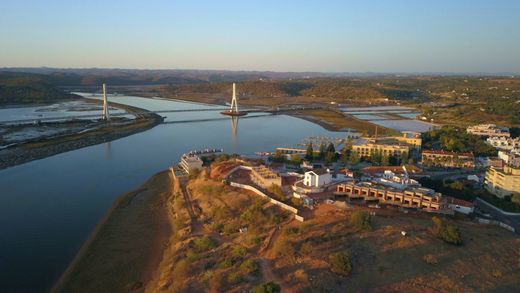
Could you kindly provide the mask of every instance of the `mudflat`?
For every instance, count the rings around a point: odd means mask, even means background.
[[[171,181],[167,170],[156,174],[140,187],[119,197],[105,217],[98,225],[73,261],[52,290],[52,292],[124,292],[139,289],[150,280],[161,259],[164,248],[172,231],[168,217],[168,201],[171,197]]]

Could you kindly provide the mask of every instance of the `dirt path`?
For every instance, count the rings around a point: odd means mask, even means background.
[[[277,276],[272,270],[272,266],[271,261],[274,257],[273,255],[272,248],[276,240],[279,236],[284,226],[292,222],[295,219],[290,218],[271,230],[267,238],[264,242],[263,246],[260,248],[258,253],[259,257],[258,259],[260,263],[262,275],[265,282],[273,281],[280,285],[282,292],[288,288],[283,279]]]

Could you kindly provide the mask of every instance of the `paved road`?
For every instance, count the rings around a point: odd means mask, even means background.
[[[477,198],[475,202],[475,207],[486,213],[491,215],[495,219],[500,221],[515,228],[515,232],[520,235],[520,215],[512,215],[504,214],[503,212],[492,205],[484,201]]]

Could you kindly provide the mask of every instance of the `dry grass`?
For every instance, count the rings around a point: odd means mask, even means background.
[[[364,292],[370,291],[381,292],[394,292],[398,291],[417,292],[485,292],[489,291],[512,292],[518,287],[520,278],[517,260],[517,252],[520,241],[514,234],[495,227],[486,227],[467,221],[459,221],[453,222],[461,231],[465,244],[460,247],[447,244],[431,235],[428,230],[432,222],[427,214],[412,215],[394,214],[389,211],[379,210],[386,216],[375,216],[373,220],[374,231],[366,232],[358,232],[355,228],[345,224],[350,212],[332,210],[320,211],[321,206],[305,232],[290,235],[282,234],[278,240],[289,239],[297,249],[300,258],[294,263],[283,259],[277,259],[275,265],[278,276],[287,276],[284,280],[287,286],[298,292],[321,290]],[[341,277],[330,272],[327,257],[332,253],[345,250],[352,251],[353,271],[350,277]],[[306,284],[297,281],[294,275],[303,270],[308,276],[310,281]],[[305,243],[311,243],[313,248],[312,252],[301,253]],[[435,260],[436,264],[425,262],[426,255]],[[400,231],[408,231],[407,237],[401,235]],[[329,280],[324,282],[317,280]]]

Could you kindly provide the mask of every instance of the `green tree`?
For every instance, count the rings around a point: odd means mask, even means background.
[[[390,159],[388,155],[383,155],[381,161],[381,165],[384,166],[389,166],[390,164]]]
[[[253,289],[253,293],[277,293],[281,292],[281,288],[278,284],[271,281],[271,282],[264,283],[258,286]]]
[[[350,258],[350,254],[347,252],[337,252],[339,253],[334,253],[330,255],[329,256],[329,260],[331,271],[338,274],[346,276],[350,274],[352,270],[352,263]]]
[[[354,226],[359,229],[368,231],[371,230],[371,217],[368,212],[364,211],[354,211],[351,216],[350,219],[350,224]]]
[[[309,143],[309,145],[307,147],[305,158],[305,159],[309,161],[313,161],[314,156],[314,152],[312,143]]]
[[[319,157],[320,159],[324,159],[326,157],[327,149],[327,148],[324,142],[322,142],[319,149]]]
[[[336,151],[333,143],[329,143],[329,145],[327,147],[326,152],[328,153],[332,152],[333,153],[337,152]]]
[[[453,225],[445,223],[441,218],[434,216],[432,219],[433,225],[430,229],[433,234],[437,237],[448,243],[458,245],[462,244],[462,239],[459,231],[457,227]]]
[[[511,198],[511,202],[516,203],[514,204],[520,205],[520,193],[517,193],[513,194]]]
[[[244,274],[248,275],[257,273],[259,269],[259,266],[257,262],[251,259],[248,259],[241,263],[240,268],[240,269]]]
[[[349,158],[349,162],[351,165],[355,165],[359,163],[360,162],[360,158],[358,154],[356,154],[358,153],[353,151],[353,152],[350,153]]]
[[[291,156],[291,160],[290,163],[294,165],[300,165],[302,161],[302,159],[298,154],[294,154]]]

